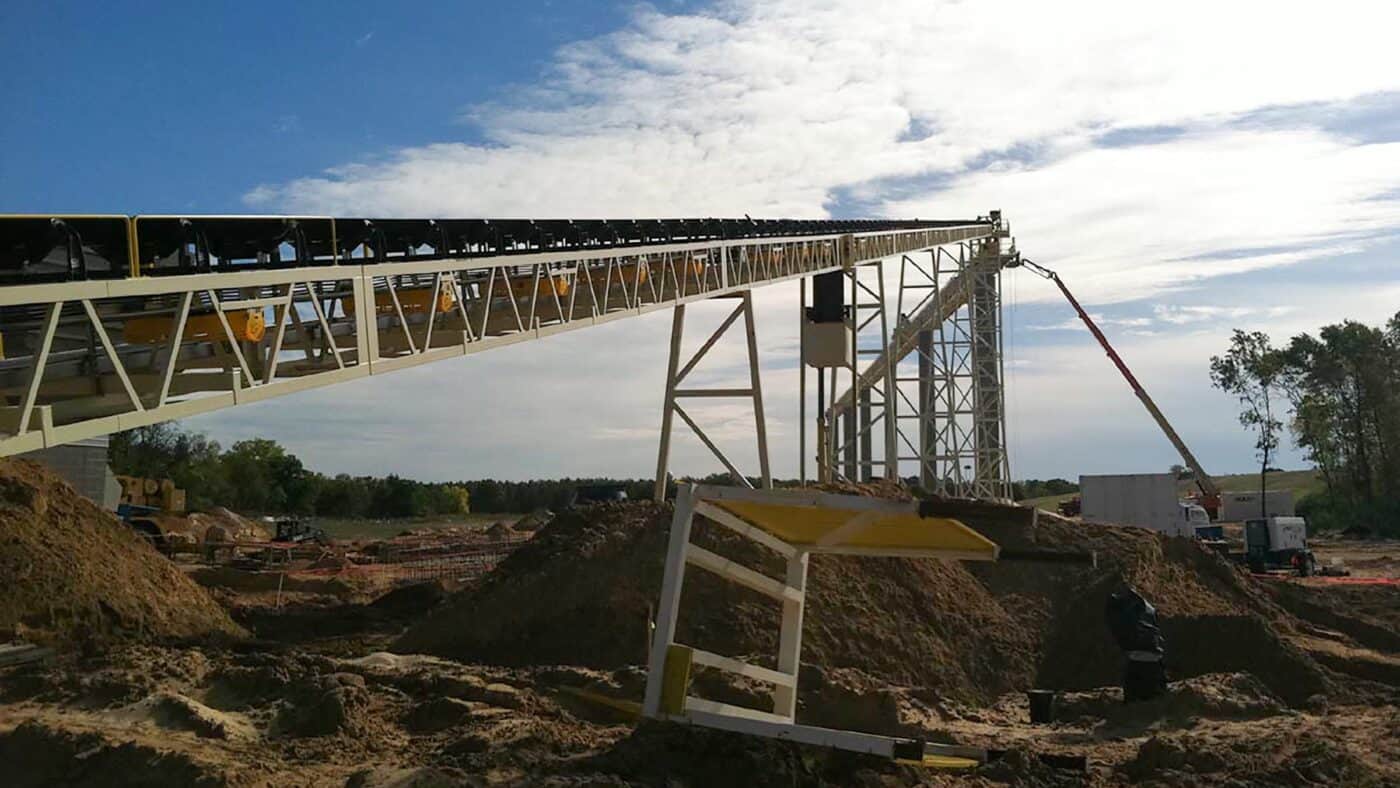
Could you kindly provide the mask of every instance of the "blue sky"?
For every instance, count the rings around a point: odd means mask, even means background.
[[[1400,11],[1357,0],[1337,0],[1325,15],[1281,10],[1263,19],[1244,6],[1185,0],[1160,15],[1125,18],[1113,4],[1093,1],[960,3],[920,0],[725,0],[713,3],[426,3],[405,11],[360,3],[124,4],[9,3],[0,12],[0,42],[8,56],[0,137],[0,212],[264,212],[460,216],[824,215],[967,216],[1003,209],[1025,254],[1062,272],[1210,470],[1248,471],[1252,441],[1235,426],[1233,403],[1208,386],[1207,364],[1235,327],[1266,330],[1279,339],[1349,317],[1377,324],[1400,309],[1400,58],[1390,38]],[[277,437],[322,470],[454,478],[651,473],[669,320],[656,316],[554,338],[523,350],[494,353],[193,419],[222,442],[258,434]],[[1012,474],[1023,477],[1163,469],[1177,458],[1050,285],[1019,272],[1005,278]],[[795,288],[758,292],[775,472],[796,473]],[[719,406],[703,413],[725,446],[753,466],[748,414]],[[706,378],[721,384],[745,373],[740,346],[716,348]],[[701,474],[717,468],[696,441],[676,445],[678,471]]]
[[[6,119],[0,126],[0,201],[2,211],[181,212],[247,212],[240,198],[260,182],[297,177],[393,149],[439,139],[480,140],[473,127],[458,117],[467,106],[507,96],[513,86],[534,80],[558,45],[610,31],[625,21],[627,4],[616,2],[552,2],[537,0],[507,3],[424,2],[403,11],[368,2],[254,2],[236,3],[147,2],[143,3],[13,2],[0,9],[0,46],[6,54]]]

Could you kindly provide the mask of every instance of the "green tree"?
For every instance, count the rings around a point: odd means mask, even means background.
[[[274,440],[255,438],[236,442],[222,457],[224,473],[230,487],[230,497],[236,509],[249,512],[310,514],[314,512],[318,480],[305,469],[299,458],[289,453]]]
[[[169,478],[179,487],[186,491],[188,505],[194,508],[206,508],[227,500],[229,490],[222,468],[219,444],[201,434],[182,430],[172,423],[160,423],[113,434],[109,444],[109,464],[115,474],[158,479]]]
[[[404,479],[395,475],[391,475],[377,481],[373,488],[370,509],[371,516],[386,518],[421,517],[428,513],[428,501],[422,485],[411,480]]]
[[[1266,488],[1267,473],[1272,455],[1279,445],[1279,436],[1284,424],[1274,415],[1274,400],[1282,370],[1282,360],[1279,353],[1272,348],[1268,336],[1261,332],[1246,332],[1236,329],[1233,334],[1230,348],[1224,356],[1212,356],[1210,364],[1212,384],[1223,391],[1235,395],[1241,406],[1239,418],[1241,424],[1256,434],[1255,446],[1260,463],[1261,515],[1264,510],[1263,492]]]
[[[324,516],[354,518],[367,516],[370,507],[371,495],[369,480],[364,477],[353,477],[342,473],[333,478],[322,479],[315,503],[315,513]]]
[[[449,503],[447,508],[443,509],[440,513],[449,514],[465,514],[470,512],[470,492],[465,486],[453,484],[445,484],[436,486]]]
[[[1280,350],[1273,350],[1264,334],[1235,332],[1229,354],[1212,359],[1212,379],[1216,385],[1239,396],[1243,407],[1241,421],[1258,432],[1264,469],[1277,442],[1276,434],[1271,441],[1264,433],[1277,431],[1271,399],[1276,392],[1287,398],[1291,417],[1289,425],[1294,441],[1318,467],[1325,483],[1325,492],[1300,500],[1298,510],[1314,526],[1343,528],[1360,527],[1384,533],[1400,533],[1400,317],[1398,313],[1383,327],[1371,327],[1351,320],[1323,327],[1317,334],[1299,334]]]
[[[1283,354],[1285,379],[1294,408],[1294,433],[1298,443],[1320,467],[1331,491],[1358,503],[1371,503],[1379,499],[1400,497],[1400,335],[1398,314],[1384,331],[1351,321],[1324,327],[1316,337],[1306,334],[1295,336]]]

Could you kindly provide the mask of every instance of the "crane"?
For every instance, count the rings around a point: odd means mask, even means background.
[[[1056,272],[1030,260],[1021,258],[1019,264],[1042,278],[1052,281],[1058,288],[1099,343],[1142,403],[1194,474],[1195,481],[1201,492],[1201,504],[1213,516],[1219,507],[1220,490],[1212,478],[1206,473],[1197,459],[1110,343],[1104,334],[1083,308]]]

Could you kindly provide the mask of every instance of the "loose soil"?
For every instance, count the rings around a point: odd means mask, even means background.
[[[920,686],[952,700],[986,702],[1006,692],[1034,687],[1075,691],[1117,682],[1122,659],[1102,621],[1107,595],[1126,584],[1139,589],[1157,608],[1167,638],[1170,672],[1176,679],[1222,671],[1249,671],[1289,704],[1302,707],[1315,694],[1346,691],[1335,669],[1325,668],[1290,638],[1301,633],[1295,616],[1279,605],[1270,591],[1216,554],[1188,541],[1168,539],[1142,529],[1084,525],[1042,513],[1033,527],[1022,517],[967,519],[1007,549],[1095,552],[1098,566],[1016,561],[968,565],[928,560],[814,556],[811,562],[803,660],[827,668],[852,668],[897,686]],[[659,591],[671,507],[645,503],[599,505],[560,514],[476,588],[460,595],[406,632],[394,649],[511,666],[547,662],[610,669],[644,663],[649,618]],[[677,640],[697,647],[772,665],[779,611],[774,602],[694,569],[687,576]],[[759,569],[774,570],[777,556],[697,519],[694,542]]]
[[[817,556],[813,560],[797,716],[803,722],[1003,750],[1002,758],[961,776],[846,753],[663,723],[637,722],[626,709],[642,695],[648,619],[657,597],[671,509],[647,503],[599,504],[558,514],[483,580],[464,589],[414,585],[374,598],[373,590],[312,583],[283,591],[276,605],[264,580],[199,574],[255,638],[241,641],[205,636],[193,644],[127,636],[100,650],[63,650],[51,661],[0,670],[0,766],[15,785],[429,786],[532,785],[700,786],[717,785],[1400,785],[1400,638],[1391,589],[1256,580],[1206,550],[1134,529],[1084,526],[1042,514],[1034,528],[1017,512],[971,522],[1008,549],[1096,552],[1099,566],[1022,562],[975,564]],[[779,612],[770,601],[693,570],[682,605],[679,639],[697,646],[771,665]],[[1103,598],[1125,582],[1139,588],[1160,609],[1173,681],[1166,696],[1148,703],[1123,704],[1117,683],[1121,657],[1103,625]],[[754,568],[776,573],[777,556],[697,521],[695,541]],[[701,669],[694,694],[749,706],[763,704],[767,687]],[[1029,725],[1025,689],[1060,689],[1055,724]],[[1087,755],[1088,773],[1052,769],[1035,754]]]
[[[1394,706],[1329,705],[1297,712],[1248,674],[1210,674],[1176,682],[1167,695],[1147,704],[1124,705],[1116,687],[1062,694],[1054,725],[1030,725],[1024,694],[1006,694],[987,704],[963,704],[841,671],[828,671],[803,692],[803,715],[891,728],[904,735],[1005,750],[1003,757],[964,776],[899,765],[882,759],[662,723],[640,723],[590,698],[634,696],[640,690],[641,672],[546,666],[515,668],[467,664],[426,656],[373,652],[356,657],[335,657],[299,648],[257,651],[125,645],[103,656],[11,670],[4,675],[5,701],[0,707],[0,760],[14,785],[390,786],[601,785],[623,786],[962,785],[1393,785],[1400,781],[1400,715]],[[1038,762],[1036,753],[1088,756],[1088,773],[1055,770]]]
[[[65,481],[38,463],[3,458],[0,462],[0,607],[0,630],[23,635],[26,639],[58,645],[97,644],[116,638],[177,639],[240,637],[245,633],[204,590],[194,583],[125,524],[74,491]]]

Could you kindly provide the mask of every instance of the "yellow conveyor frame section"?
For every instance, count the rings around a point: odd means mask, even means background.
[[[166,342],[175,330],[176,320],[173,316],[154,315],[131,318],[124,322],[122,337],[125,342],[150,344]],[[262,309],[236,309],[225,313],[229,328],[235,340],[255,342],[261,341],[266,332],[266,323]],[[228,341],[228,336],[217,313],[189,314],[181,335],[182,341]]]
[[[456,298],[451,288],[443,288],[438,291],[435,304],[433,289],[424,286],[416,288],[400,288],[394,294],[383,290],[375,292],[375,307],[377,315],[390,315],[397,314],[393,296],[397,295],[400,307],[404,314],[417,314],[426,313],[434,309],[438,314],[450,313],[456,307]],[[354,296],[346,296],[341,299],[345,315],[354,316],[357,308]]]
[[[912,512],[886,512],[739,500],[717,500],[713,504],[794,546],[814,552],[899,555],[926,555],[930,557],[996,560],[998,547],[995,543],[957,520],[949,518],[923,518]]]

